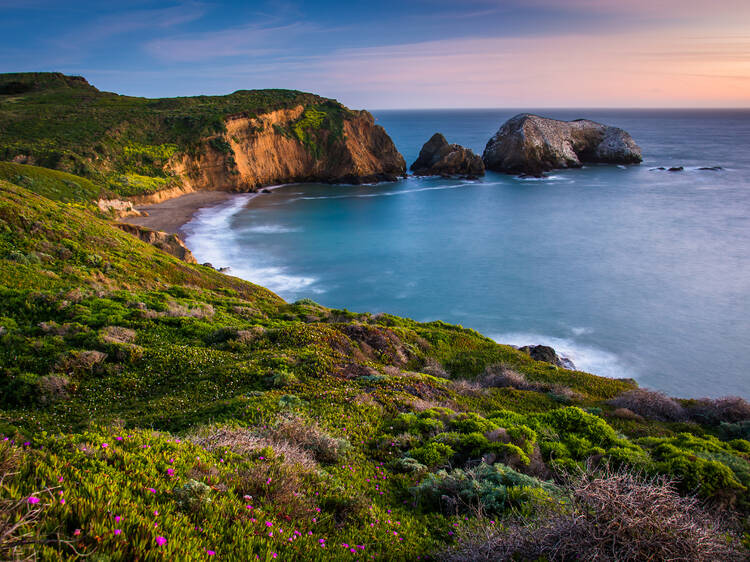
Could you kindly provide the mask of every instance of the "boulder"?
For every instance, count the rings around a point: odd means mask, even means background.
[[[641,150],[628,133],[624,130],[587,120],[561,121],[524,113],[517,115],[506,122],[488,142],[483,154],[485,169],[509,173],[529,174],[539,177],[543,172],[561,168],[576,168],[588,163],[634,164],[642,161]]]
[[[517,348],[521,351],[527,354],[534,360],[546,362],[565,369],[575,370],[575,366],[571,360],[565,357],[560,356],[556,353],[555,349],[549,346],[541,345],[533,345]]]
[[[436,132],[428,142],[424,144],[417,159],[410,168],[415,175],[424,176],[434,175],[447,176],[462,176],[473,177],[484,175],[485,171],[482,159],[471,150],[456,144],[449,144],[442,134]]]

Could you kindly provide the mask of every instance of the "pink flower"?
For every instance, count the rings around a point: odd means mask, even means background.
[[[159,514],[158,510],[156,510],[153,512],[155,516],[158,516]]]
[[[208,550],[206,551],[208,556],[211,556],[215,555],[215,551],[211,550]]]
[[[107,448],[108,446],[108,444],[106,443],[102,443],[101,447],[103,448]]]
[[[39,503],[40,502],[39,498],[32,496],[30,496],[27,500],[28,503],[34,505]]]
[[[269,521],[266,521],[265,523],[267,527],[272,527],[273,525],[273,523]]]
[[[162,546],[167,543],[167,539],[165,537],[161,536],[157,536],[156,539],[156,541],[159,546]]]
[[[73,532],[74,536],[79,536],[81,534],[81,530],[79,529],[75,529],[74,534]]]
[[[119,436],[118,435],[115,439],[118,441],[122,441],[123,439],[123,437]]]
[[[115,535],[120,535],[121,533],[121,529],[115,529],[114,532]]]
[[[169,468],[167,469],[167,473],[169,476],[173,476],[175,471],[171,468]]]
[[[157,491],[153,488],[147,488],[150,492],[155,494],[156,492]]]
[[[122,518],[118,515],[119,516],[115,516],[115,520],[116,522],[120,522]]]
[[[64,498],[60,498],[60,504],[63,505],[65,504],[65,500]]]

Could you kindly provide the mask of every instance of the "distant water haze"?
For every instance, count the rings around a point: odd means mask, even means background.
[[[396,183],[367,186],[291,185],[253,199],[241,194],[221,206],[201,211],[187,227],[188,243],[198,260],[232,268],[231,273],[270,288],[289,300],[309,297],[327,306],[359,311],[388,312],[421,320],[439,319],[473,328],[502,343],[518,345],[548,343],[573,360],[580,369],[607,376],[636,378],[640,384],[682,397],[740,395],[750,399],[750,125],[750,111],[546,110],[537,113],[561,119],[588,118],[627,129],[644,150],[644,164],[626,167],[596,165],[577,170],[556,171],[543,180],[528,180],[492,173],[477,181],[414,177]],[[424,142],[436,132],[481,154],[487,139],[516,111],[511,110],[375,111],[376,120],[387,129],[410,165]],[[660,166],[684,166],[684,172],[650,170]],[[722,171],[697,170],[721,165]]]

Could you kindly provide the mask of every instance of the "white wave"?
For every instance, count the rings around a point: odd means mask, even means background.
[[[523,182],[534,182],[557,181],[563,181],[572,182],[573,180],[568,177],[557,175],[548,175],[541,177],[527,177],[513,176],[513,179]]]
[[[342,199],[355,198],[368,198],[392,196],[405,195],[405,194],[428,191],[436,191],[441,190],[454,189],[471,185],[472,182],[458,184],[452,185],[420,188],[416,189],[384,192],[361,194],[332,195],[328,196],[310,196],[300,197],[297,199],[304,200]]]
[[[267,225],[258,225],[245,228],[241,230],[244,233],[269,234],[278,234],[287,233],[300,232],[302,228],[289,227],[282,225],[271,224]]]
[[[578,336],[592,333],[594,331],[590,328],[584,327],[571,327],[570,329],[572,333],[576,336]]]
[[[623,365],[619,357],[615,354],[599,348],[577,342],[572,339],[529,333],[516,332],[488,336],[498,343],[517,346],[534,345],[546,345],[554,348],[557,354],[572,360],[578,370],[602,376],[613,378],[635,378],[636,374],[630,366]]]
[[[225,204],[201,210],[195,216],[184,228],[186,235],[186,243],[200,263],[207,262],[211,263],[216,267],[230,267],[232,275],[263,286],[286,297],[294,296],[295,293],[311,286],[318,280],[314,277],[294,275],[288,272],[286,268],[270,263],[271,257],[256,252],[250,253],[235,239],[240,232],[232,228],[232,218],[238,213],[242,211],[252,194],[242,194],[235,197]],[[261,225],[255,228],[265,228]]]

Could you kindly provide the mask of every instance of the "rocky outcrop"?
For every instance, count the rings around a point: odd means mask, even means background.
[[[120,218],[130,216],[143,216],[144,213],[135,209],[133,201],[125,201],[117,199],[99,199],[97,202],[97,207],[102,212],[111,215],[116,218]]]
[[[438,175],[443,176],[456,176],[475,177],[484,175],[485,169],[482,159],[471,150],[456,144],[449,144],[444,136],[439,133],[435,133],[428,142],[424,144],[417,159],[410,167],[415,175],[424,176]]]
[[[110,223],[114,226],[178,258],[183,261],[193,264],[197,264],[197,261],[191,252],[177,235],[155,230],[140,226],[127,223]]]
[[[484,166],[490,170],[512,173],[536,175],[555,169],[581,167],[583,163],[604,163],[627,164],[640,163],[642,159],[641,150],[628,133],[624,130],[587,120],[560,121],[529,114],[519,114],[506,122],[488,142],[483,154]]]
[[[565,369],[575,370],[575,366],[570,359],[558,355],[554,348],[543,345],[534,345],[517,348],[521,351],[525,353],[535,360],[546,362]]]
[[[342,120],[340,131],[320,130],[314,139],[300,138],[295,125],[305,118],[306,107],[300,105],[290,109],[281,109],[253,117],[231,116],[226,119],[226,132],[206,140],[196,154],[179,153],[167,164],[172,172],[182,179],[182,191],[212,190],[253,191],[262,186],[294,182],[361,183],[396,180],[406,172],[405,161],[383,128],[375,123],[369,112],[351,112]]]

